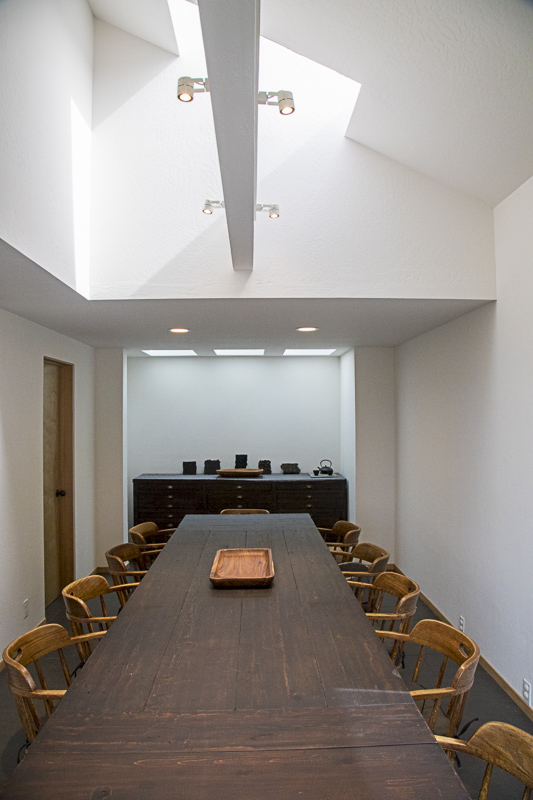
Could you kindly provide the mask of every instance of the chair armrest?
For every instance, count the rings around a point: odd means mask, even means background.
[[[325,544],[329,547],[334,547],[338,549],[348,550],[346,549],[351,548],[352,548],[352,550],[356,543],[355,542],[346,544],[340,543],[342,542],[325,541]]]
[[[24,692],[20,693],[17,690],[16,694],[25,697],[30,697],[35,699],[48,700],[59,699],[63,697],[66,693],[67,689],[61,690],[48,690],[37,689],[33,691]]]
[[[443,747],[444,750],[448,750],[464,752],[468,752],[468,742],[461,740],[449,737],[437,735],[436,734],[435,738],[439,744]]]
[[[128,570],[125,572],[121,573],[117,573],[117,575],[122,576],[143,576],[147,574],[147,570]],[[123,586],[126,586],[131,587],[132,584],[123,584]]]
[[[321,533],[331,533],[332,528],[327,528],[319,527],[317,526],[318,531]]]
[[[99,616],[101,617],[93,616],[89,617],[91,618],[83,617],[76,617],[70,616],[69,618],[71,622],[82,624],[100,623],[111,622],[115,620],[117,616]]]
[[[108,590],[118,592],[128,593],[130,589],[135,587],[139,585],[139,582],[130,583],[115,585],[110,586]]]
[[[156,552],[161,552],[161,544],[160,542],[157,542],[153,543],[147,543],[143,545],[138,545],[138,546],[141,550],[142,551],[149,551],[153,548],[158,548],[160,549]]]
[[[175,532],[176,528],[172,528],[170,529],[161,529],[157,532],[160,534],[167,534],[167,533],[171,535]]]
[[[94,640],[103,638],[108,631],[98,631],[92,633],[71,637],[70,644],[76,644],[88,641],[92,641]]]
[[[383,613],[367,612],[366,615],[368,619],[389,621],[396,620],[401,620],[406,618],[406,616],[410,616],[410,614],[394,613]]]
[[[455,690],[452,688],[434,688],[432,689],[413,690],[409,692],[411,696],[414,700],[425,700],[451,697],[455,695]]]
[[[400,641],[409,641],[410,639],[409,634],[400,633],[395,631],[376,630],[375,633],[381,638],[393,639]]]

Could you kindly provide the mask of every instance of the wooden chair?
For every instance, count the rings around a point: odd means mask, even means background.
[[[383,571],[376,576],[370,586],[366,580],[356,581],[350,579],[350,573],[345,573],[349,583],[362,605],[367,594],[368,598],[365,603],[365,613],[373,626],[380,625],[376,632],[396,633],[393,628],[398,624],[398,633],[408,634],[412,618],[415,614],[420,593],[420,588],[417,583],[403,575]],[[382,607],[387,598],[393,598],[393,607],[391,611],[385,612]],[[401,648],[399,643],[395,643],[391,655],[393,662]],[[368,573],[363,577],[367,578]]]
[[[340,564],[351,561],[353,558],[353,553],[354,549],[358,544],[360,533],[360,528],[358,527],[349,531],[345,534],[340,542],[334,540],[330,541],[325,539],[325,543],[336,562]]]
[[[348,521],[340,520],[335,523],[332,528],[328,528],[318,527],[318,529],[325,541],[330,544],[333,543],[341,543],[346,535],[352,531],[356,531],[360,534],[361,530],[360,526]]]
[[[220,511],[220,514],[269,514],[270,512],[265,509],[249,509],[240,508],[236,509],[224,509]]]
[[[461,753],[469,754],[485,761],[487,764],[477,800],[487,800],[494,765],[511,775],[525,786],[522,800],[528,800],[532,797],[533,781],[533,736],[511,725],[501,722],[488,722],[481,726],[467,742],[457,739],[436,735],[437,740],[448,754]]]
[[[136,525],[129,529],[130,541],[141,547],[160,547],[166,543],[175,531],[175,528],[167,529],[159,529],[158,525],[154,522],[149,521]]]
[[[473,682],[480,655],[479,647],[472,639],[452,626],[437,620],[426,619],[419,621],[410,633],[380,630],[376,631],[380,639],[395,639],[395,648],[411,643],[420,646],[412,678],[413,684],[419,685],[420,674],[424,655],[428,649],[441,653],[443,657],[434,687],[411,690],[411,695],[415,701],[423,701],[422,711],[427,700],[433,700],[428,725],[434,733],[442,701],[449,700],[448,708],[445,713],[447,718],[444,722],[446,729],[446,736],[456,736],[462,719],[467,698]],[[448,661],[455,662],[458,667],[449,686],[442,686]],[[389,576],[394,573],[384,573]]]
[[[63,650],[72,645],[79,647],[98,639],[105,635],[102,631],[74,637],[70,637],[67,631],[61,625],[49,624],[31,630],[14,640],[4,649],[3,658],[9,686],[14,696],[21,722],[28,742],[34,742],[42,723],[35,704],[37,700],[43,702],[46,718],[50,716],[57,704],[66,692],[66,689],[49,689],[45,675],[51,671],[56,677],[57,673],[49,659],[41,663],[42,658],[56,652],[67,689],[71,684],[72,680]],[[32,664],[40,689],[28,668]]]
[[[140,549],[135,543],[123,543],[112,548],[106,552],[108,567],[115,586],[126,587],[125,591],[118,594],[121,606],[125,605],[127,599],[138,585],[146,573],[154,558],[162,550],[154,550],[149,553]]]
[[[390,558],[389,552],[377,545],[367,542],[362,542],[353,547],[348,546],[349,557],[349,561],[344,561],[339,564],[341,571],[346,575],[351,574],[351,580],[357,580],[358,576],[371,578],[386,570],[387,565]],[[372,580],[366,580],[368,584]]]
[[[91,575],[72,582],[61,590],[66,610],[66,616],[70,620],[73,636],[81,636],[87,633],[92,633],[98,630],[106,633],[117,616],[109,615],[107,609],[104,597],[108,595],[123,596],[123,606],[126,601],[128,591],[123,584],[110,586],[104,577],[99,575]],[[102,615],[98,616],[93,615],[88,607],[87,602],[99,597]],[[84,649],[79,653],[85,661],[91,653],[91,646],[89,641],[79,646]]]

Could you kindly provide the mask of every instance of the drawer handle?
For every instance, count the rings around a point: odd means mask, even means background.
[[[307,495],[306,498],[308,499],[312,499],[312,495]]]
[[[169,499],[173,499],[173,495],[167,495],[168,500]]]
[[[237,499],[242,499],[242,495],[237,495]]]
[[[173,508],[173,504],[167,504],[167,508]]]
[[[242,505],[239,505],[236,507],[241,508],[242,508]]]
[[[237,485],[237,487],[236,487],[238,490],[242,489],[242,485]]]
[[[172,514],[168,514],[167,517],[170,519],[172,519],[173,515]]]
[[[165,488],[169,489],[173,489],[174,488],[173,485],[169,485]]]
[[[308,508],[312,508],[312,504],[306,504],[307,509]]]
[[[311,485],[306,485],[306,488],[309,489],[311,488]]]

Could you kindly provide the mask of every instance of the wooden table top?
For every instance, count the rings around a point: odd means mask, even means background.
[[[429,800],[465,800],[469,797],[419,714],[407,690],[308,515],[203,515],[186,517],[26,755],[0,797],[64,800],[198,798],[234,798],[236,793],[246,800],[302,799]],[[208,578],[216,550],[230,547],[271,547],[276,575],[272,587],[253,589],[215,589]]]

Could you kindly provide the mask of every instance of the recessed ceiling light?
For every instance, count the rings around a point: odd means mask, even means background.
[[[170,332],[178,334],[179,333],[188,333],[189,331],[189,329],[185,328],[172,328],[168,330],[170,331]]]
[[[328,356],[335,352],[336,347],[332,349],[286,349],[283,354],[285,356]]]
[[[319,330],[315,327],[308,326],[310,327],[300,327],[296,329],[300,332],[313,332]]]
[[[197,356],[197,353],[193,350],[142,350],[142,352],[150,356],[169,357]]]
[[[264,356],[264,349],[215,349],[214,351],[217,356]]]

